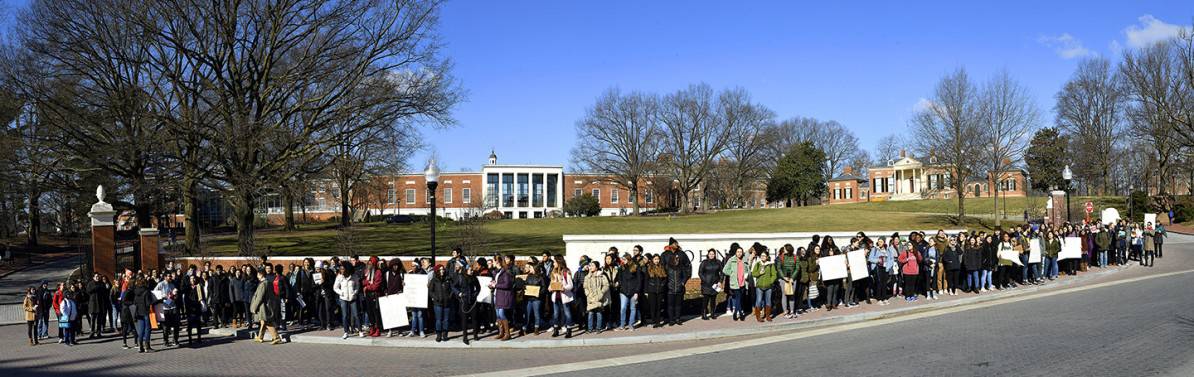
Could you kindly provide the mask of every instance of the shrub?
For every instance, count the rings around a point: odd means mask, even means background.
[[[601,208],[597,198],[587,193],[570,199],[565,202],[563,208],[563,212],[569,216],[577,217],[596,216],[600,214]]]

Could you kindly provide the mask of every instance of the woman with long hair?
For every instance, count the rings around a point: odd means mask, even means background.
[[[920,256],[911,245],[902,245],[903,249],[900,253],[898,259],[901,266],[901,274],[903,277],[903,292],[906,301],[911,302],[916,300],[916,278],[919,274]]]
[[[720,285],[722,278],[722,266],[717,257],[717,252],[715,248],[707,250],[705,259],[701,261],[698,267],[698,275],[701,282],[702,304],[702,320],[716,319],[715,312]]]
[[[666,270],[662,264],[662,258],[658,255],[647,255],[647,261],[646,276],[644,285],[645,299],[643,322],[645,324],[649,321],[656,328],[663,325],[660,318],[661,304],[666,290],[667,276]]]
[[[755,280],[755,305],[753,311],[757,322],[772,321],[772,306],[773,288],[777,279],[777,275],[775,264],[771,261],[769,253],[765,250],[759,250],[759,263],[754,265],[751,272],[752,276]]]
[[[738,321],[745,320],[746,316],[743,306],[743,301],[744,291],[747,286],[747,281],[750,277],[750,273],[744,250],[737,242],[730,245],[730,252],[733,256],[728,259],[722,269],[722,274],[728,277],[729,306],[733,313],[733,320]]]
[[[558,337],[562,326],[565,331],[565,338],[571,338],[572,332],[572,315],[569,305],[573,300],[573,294],[574,284],[570,269],[568,268],[565,260],[561,257],[553,260],[553,270],[550,275],[549,286],[550,299],[553,306],[552,314],[552,318],[554,322],[553,337]]]
[[[488,288],[494,289],[494,304],[498,329],[497,340],[505,341],[510,339],[512,310],[515,302],[514,293],[514,277],[507,260],[503,258],[495,258],[498,267],[492,272],[494,276]]]

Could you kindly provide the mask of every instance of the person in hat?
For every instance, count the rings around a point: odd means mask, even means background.
[[[383,288],[383,276],[381,271],[378,266],[379,259],[375,256],[371,256],[363,274],[362,286],[364,305],[368,317],[367,324],[369,336],[374,337],[380,336],[380,311],[377,302]]]

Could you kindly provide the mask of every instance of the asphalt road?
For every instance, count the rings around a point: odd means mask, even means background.
[[[991,307],[758,346],[622,366],[587,370],[573,375],[596,376],[765,376],[769,375],[816,376],[1138,376],[1158,375],[1193,376],[1194,368],[1194,272],[998,305]],[[1157,262],[1174,270],[1194,268],[1194,243],[1168,245],[1165,259]]]
[[[81,340],[82,345],[70,348],[52,343],[30,348],[25,342],[24,325],[0,326],[0,376],[116,376],[139,375],[191,376],[391,376],[455,375],[495,372],[521,376],[540,372],[520,368],[585,365],[587,369],[567,373],[571,375],[614,376],[740,376],[747,375],[822,376],[965,376],[969,375],[1130,376],[1153,375],[1194,376],[1194,273],[1184,271],[1194,270],[1194,237],[1187,237],[1184,244],[1171,243],[1156,269],[1133,268],[1113,278],[1124,283],[1078,290],[1058,290],[1045,298],[1027,295],[973,310],[946,310],[895,319],[890,323],[876,321],[812,331],[772,334],[773,341],[763,345],[742,345],[757,338],[741,337],[689,342],[608,347],[518,350],[506,349],[404,349],[306,344],[262,345],[244,340],[214,339],[196,348],[178,348],[145,355],[120,349],[120,339]],[[627,357],[645,359],[630,365],[614,365]],[[154,334],[154,344],[160,349],[160,334]],[[693,354],[712,347],[717,352]]]

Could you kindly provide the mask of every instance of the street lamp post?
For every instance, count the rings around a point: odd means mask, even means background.
[[[1134,184],[1130,184],[1129,187],[1129,193],[1128,197],[1129,211],[1128,221],[1131,222],[1133,218],[1133,206],[1132,193],[1134,190]]]
[[[1067,217],[1067,222],[1071,222],[1070,215],[1070,195],[1069,191],[1071,183],[1072,177],[1072,172],[1068,164],[1064,168],[1062,175],[1065,182],[1066,205]]]
[[[437,219],[436,211],[437,203],[436,194],[438,183],[438,179],[439,171],[433,158],[429,163],[425,172],[425,176],[428,190],[427,194],[430,204],[431,236],[431,258],[433,267],[436,261],[436,227]]]

